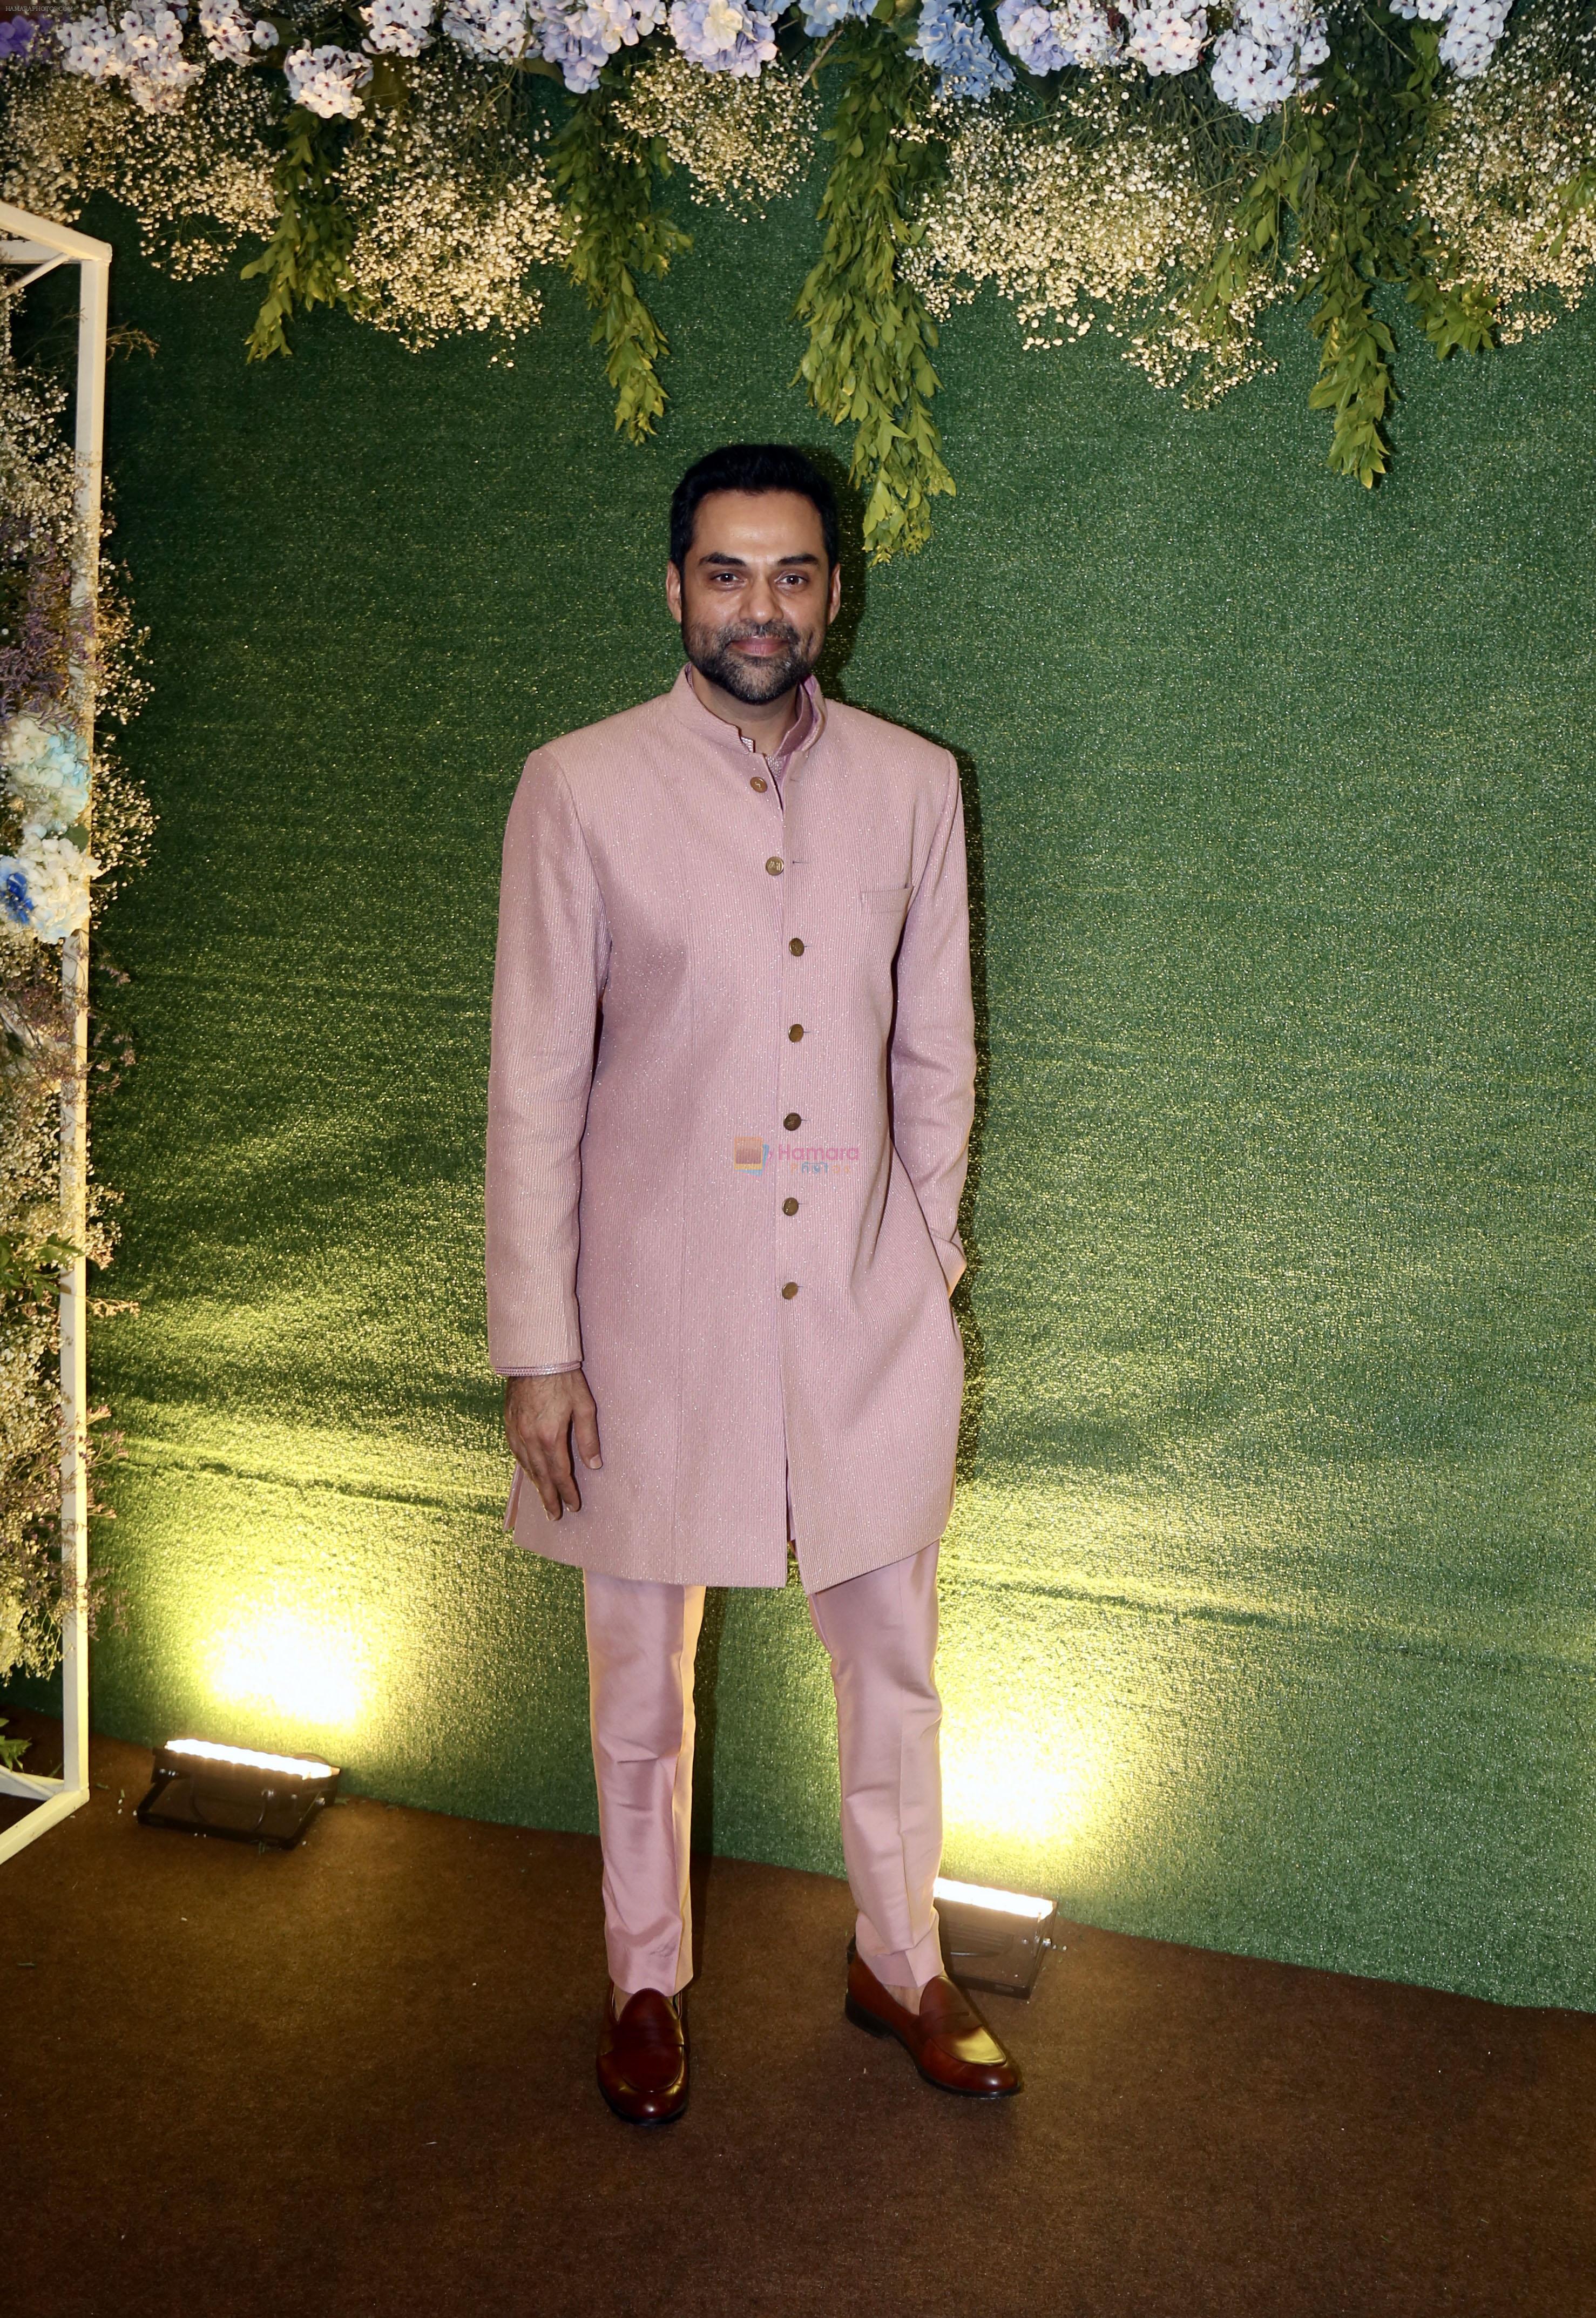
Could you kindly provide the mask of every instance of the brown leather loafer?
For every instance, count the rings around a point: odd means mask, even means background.
[[[909,2012],[890,1995],[859,1957],[850,1941],[846,2015],[856,2026],[876,2036],[893,2036],[907,2048],[921,2077],[937,2089],[973,2098],[997,2098],[1015,2095],[1022,2089],[1021,2073],[986,2026],[964,1992],[945,1973],[921,1989],[919,2015]]]
[[[655,1990],[644,1990],[631,1996],[617,2018],[614,2012],[613,1982],[606,1997],[596,2062],[599,2088],[611,2110],[626,2121],[641,2125],[660,2125],[677,2118],[687,2105],[688,2060],[684,2000],[672,2000]]]

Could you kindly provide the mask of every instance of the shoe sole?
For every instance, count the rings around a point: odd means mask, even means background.
[[[985,2090],[949,2084],[927,2071],[907,2041],[895,2027],[866,2010],[849,1992],[845,1997],[845,2016],[852,2024],[872,2036],[898,2042],[909,2055],[921,2079],[936,2089],[959,2097],[988,2100],[1012,2098],[1023,2089],[1023,2079],[1010,2087]]]

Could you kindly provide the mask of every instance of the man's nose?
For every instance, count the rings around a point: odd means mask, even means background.
[[[779,600],[775,595],[773,583],[763,576],[756,575],[751,584],[747,603],[747,617],[762,622],[781,622],[784,618]]]

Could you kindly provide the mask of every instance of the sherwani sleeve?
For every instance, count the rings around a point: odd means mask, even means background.
[[[956,1226],[973,1116],[976,1059],[971,978],[966,858],[961,794],[956,766],[950,758],[947,791],[925,863],[911,896],[898,957],[896,1013],[890,1053],[893,1145],[910,1177],[951,1293],[966,1264]]]
[[[597,1011],[608,966],[609,937],[603,901],[568,782],[555,758],[545,749],[530,757],[512,804],[505,837],[492,1016],[487,1145],[487,1285],[489,1359],[499,1374],[538,1372],[581,1364],[582,1346],[576,1289],[582,1140],[592,1080]]]

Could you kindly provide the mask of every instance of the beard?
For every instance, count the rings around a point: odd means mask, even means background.
[[[683,641],[687,659],[701,674],[732,697],[748,705],[764,705],[808,678],[818,661],[822,638],[815,636],[808,644],[794,627],[785,623],[736,623],[725,627],[683,621]],[[755,637],[778,638],[785,649],[770,657],[751,661],[740,657],[731,647],[737,642]]]

